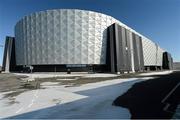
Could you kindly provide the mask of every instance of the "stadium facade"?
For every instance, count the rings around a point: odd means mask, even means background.
[[[113,17],[100,13],[96,12],[83,10],[73,9],[54,9],[56,10],[51,10],[36,12],[24,17],[16,24],[15,29],[15,37],[6,37],[4,53],[3,65],[2,69],[7,72],[10,71],[21,71],[25,69],[30,66],[33,66],[33,71],[66,71],[69,69],[72,71],[85,71],[121,73],[128,72],[135,72],[147,70],[168,69],[172,69],[172,58],[170,54],[155,43],[150,40]]]

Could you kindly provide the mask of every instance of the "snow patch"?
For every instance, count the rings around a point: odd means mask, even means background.
[[[65,81],[63,80],[68,81],[77,80],[78,78],[71,79],[67,78],[62,78],[64,79],[55,79],[60,81],[62,80]]]
[[[59,84],[59,82],[45,82],[41,83],[42,86],[46,86],[55,85]]]
[[[174,71],[166,71],[156,72],[158,71],[154,72],[144,73],[138,74],[141,76],[156,75],[163,75],[172,73]]]
[[[30,74],[26,73],[14,73],[12,74],[19,75],[27,76],[29,78],[23,78],[24,80],[28,79],[39,78],[44,78],[59,77],[80,77],[89,78],[93,78],[104,77],[102,78],[107,77],[115,77],[120,75],[114,74],[99,73],[92,74],[84,73],[78,74],[74,73],[72,74],[68,74],[61,72],[63,73],[31,73],[33,74],[29,73]]]
[[[31,73],[33,74],[29,73],[30,74],[26,73],[12,73],[16,75],[21,75],[26,76],[30,78],[45,78],[58,77],[70,77],[83,76],[83,74],[73,74],[59,73]]]
[[[82,77],[87,78],[95,78],[102,77],[100,78],[105,77],[116,77],[120,75],[115,74],[106,74],[100,73],[102,74],[98,73],[100,74],[97,73],[95,74],[87,74]]]

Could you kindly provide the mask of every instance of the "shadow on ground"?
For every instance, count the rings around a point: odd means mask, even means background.
[[[177,106],[180,102],[180,86],[174,91],[172,95],[170,95],[162,104],[162,101],[167,95],[180,81],[180,72],[173,72],[172,74],[166,75],[158,76],[158,78],[146,81],[140,82],[141,83],[136,83],[124,94],[118,97],[113,103],[114,105],[122,107],[128,108],[132,116],[130,117],[133,119],[155,119],[153,118],[160,119],[168,119],[172,118],[173,115],[177,107]],[[171,105],[165,110],[165,107],[167,107],[167,103]]]

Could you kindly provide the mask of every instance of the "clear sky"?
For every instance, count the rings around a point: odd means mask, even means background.
[[[14,36],[14,27],[17,21],[21,19],[24,16],[29,14],[33,12],[50,9],[74,8],[80,9],[91,10],[103,13],[110,15],[124,23],[138,32],[142,34],[158,44],[164,49],[168,51],[173,55],[174,61],[180,61],[180,0],[0,0],[0,44],[4,44],[5,36],[9,35],[10,36]],[[1,46],[0,51],[0,64],[2,63],[3,49]]]

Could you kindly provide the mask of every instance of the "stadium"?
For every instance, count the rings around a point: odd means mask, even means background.
[[[91,11],[74,9],[57,9],[53,10],[49,10],[36,12],[26,16],[19,20],[15,26],[15,37],[6,37],[2,70],[6,72],[13,71],[23,71],[32,66],[34,72],[62,72],[70,70],[70,71],[102,72],[120,73],[129,72],[137,72],[147,70],[155,70],[172,69],[172,65],[173,61],[170,53],[161,48],[161,47],[136,31],[111,16],[100,13]]]

